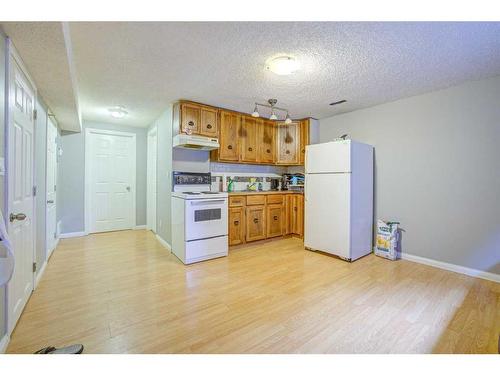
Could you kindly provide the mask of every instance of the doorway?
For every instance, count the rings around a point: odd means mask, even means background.
[[[155,126],[148,132],[147,145],[147,229],[156,233],[157,230],[156,225],[156,219],[157,189],[157,130]]]
[[[87,128],[85,134],[85,233],[92,233],[131,229],[135,228],[136,222],[136,135],[132,133]]]
[[[35,226],[34,191],[34,136],[36,88],[32,81],[27,74],[19,57],[9,41],[8,63],[7,126],[7,219],[7,229],[14,249],[15,265],[13,276],[7,287],[7,307],[8,333],[12,332],[33,290],[34,280],[34,230]]]
[[[57,194],[57,128],[51,117],[48,117],[47,126],[47,131],[46,180],[46,238],[47,260],[50,256],[57,245]]]

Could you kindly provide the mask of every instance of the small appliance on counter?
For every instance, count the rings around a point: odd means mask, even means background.
[[[303,191],[304,189],[304,185],[305,179],[304,174],[298,173],[294,173],[296,174],[283,174],[282,183],[282,190],[286,190]]]
[[[270,190],[275,191],[279,191],[280,189],[280,179],[278,178],[271,178],[270,181]]]
[[[184,264],[188,264],[228,255],[228,194],[224,192],[210,192],[211,182],[211,173],[203,173],[173,172],[172,212],[172,251]]]

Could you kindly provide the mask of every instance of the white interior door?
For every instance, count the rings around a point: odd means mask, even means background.
[[[113,132],[87,129],[86,136],[86,169],[88,196],[88,232],[92,233],[118,230],[131,229],[135,226],[135,213],[136,139],[135,134],[131,133]]]
[[[46,224],[47,258],[49,257],[56,246],[57,242],[57,219],[56,215],[57,199],[56,189],[57,181],[57,128],[53,121],[49,117],[47,124],[47,156],[46,179]]]
[[[156,219],[157,189],[157,133],[156,129],[152,129],[148,134],[147,155],[147,223],[147,229],[156,232]]]
[[[306,174],[305,189],[305,218],[304,245],[309,248],[326,252],[350,259],[350,174],[346,173],[340,173],[338,174]]]
[[[8,110],[9,118],[7,127],[8,133],[7,153],[8,161],[7,177],[8,181],[7,215],[8,231],[13,244],[15,259],[15,268],[13,277],[8,285],[8,324],[9,334],[13,330],[33,289],[34,233],[33,161],[34,129],[34,118],[33,114],[35,99],[35,90],[12,54],[11,56],[9,74],[9,101]]]

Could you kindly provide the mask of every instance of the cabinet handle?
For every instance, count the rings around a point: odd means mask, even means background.
[[[210,125],[209,123],[207,126],[207,129],[211,129],[212,127],[211,123]]]
[[[189,121],[188,124],[188,126],[192,126],[190,127],[194,126],[194,122],[193,121]]]
[[[302,150],[302,153],[305,153],[305,150]]]
[[[250,147],[249,146],[248,151],[252,152],[250,151],[253,151],[253,149],[254,148]]]
[[[287,154],[290,154],[290,151],[288,150],[287,149],[285,153]]]
[[[254,218],[253,222],[256,223],[258,223],[259,220],[256,218]]]
[[[227,147],[229,150],[233,149],[233,146],[232,145],[228,145]]]
[[[294,207],[294,211],[297,211],[297,207]]]
[[[267,149],[266,152],[269,153],[272,151],[269,149]]]
[[[239,225],[239,221],[234,221],[234,225],[237,225],[235,226]]]
[[[278,216],[274,216],[274,219],[275,221],[278,220]]]

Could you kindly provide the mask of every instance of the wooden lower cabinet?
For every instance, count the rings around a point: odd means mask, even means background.
[[[296,235],[302,238],[304,230],[304,203],[302,194],[263,194],[243,195],[232,195],[229,199],[229,246],[239,245],[244,243],[287,235]]]
[[[235,207],[233,208],[229,208],[229,246],[237,245],[245,243],[245,207]]]
[[[264,239],[266,238],[266,223],[265,206],[248,206],[246,209],[246,241],[249,242]]]
[[[267,206],[267,238],[275,237],[283,235],[283,206],[280,204],[272,204]]]

